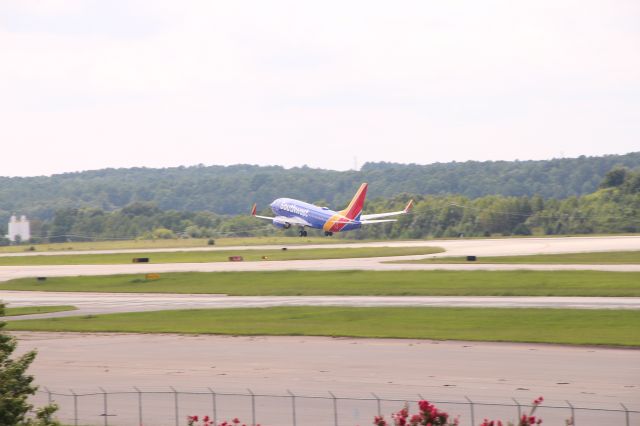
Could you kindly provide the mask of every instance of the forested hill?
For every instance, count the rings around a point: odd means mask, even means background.
[[[9,178],[0,176],[0,218],[13,212],[41,219],[51,219],[56,210],[67,207],[93,207],[108,211],[120,208],[137,201],[151,201],[163,210],[209,211],[221,214],[237,214],[247,212],[254,201],[263,209],[275,198],[287,196],[340,208],[350,199],[361,182],[370,182],[370,197],[391,197],[401,193],[428,195],[458,194],[473,198],[492,194],[514,196],[538,194],[545,198],[564,198],[568,196],[586,194],[595,191],[606,173],[617,164],[633,169],[640,168],[640,151],[623,155],[555,159],[544,161],[514,161],[443,163],[426,165],[382,163],[367,163],[358,171],[333,171],[303,167],[290,169],[245,165],[227,166],[200,166],[157,169],[144,168],[112,169],[61,174],[48,177]]]

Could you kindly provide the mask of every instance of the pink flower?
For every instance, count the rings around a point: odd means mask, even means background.
[[[418,404],[421,411],[425,412],[430,411],[431,407],[431,405],[429,402],[425,400],[421,400]]]
[[[410,417],[409,423],[412,425],[418,425],[423,420],[423,416],[420,414],[416,414]]]
[[[375,415],[373,424],[377,426],[387,426],[387,423],[383,416],[376,416]]]
[[[405,406],[403,409],[392,415],[395,425],[400,426],[405,426],[407,422],[408,412],[408,408]]]

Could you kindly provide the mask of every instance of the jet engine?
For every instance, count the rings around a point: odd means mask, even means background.
[[[291,227],[291,223],[287,222],[277,218],[276,218],[274,219],[273,220],[273,225],[277,227],[278,228],[284,229],[288,229]]]

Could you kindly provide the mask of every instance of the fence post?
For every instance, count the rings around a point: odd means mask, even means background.
[[[382,416],[381,409],[381,402],[379,397],[374,393],[372,393],[372,394],[376,400],[377,406],[377,410],[378,416]]]
[[[209,387],[208,389],[210,392],[212,396],[212,400],[213,418],[213,424],[216,425],[217,425],[217,416],[216,397],[216,393]]]
[[[575,426],[576,422],[575,417],[575,410],[573,405],[567,400],[566,401],[571,410],[571,414],[572,424],[573,425]]]
[[[287,390],[288,394],[291,396],[292,408],[292,414],[293,426],[296,426],[297,424],[296,413],[296,406],[295,395],[289,390]]]
[[[103,395],[103,408],[104,426],[108,426],[108,407],[107,394],[105,390],[101,387],[99,387],[99,388]]]
[[[335,395],[330,391],[329,392],[329,393],[333,401],[334,419],[334,426],[338,426],[338,420],[337,403],[337,399]]]
[[[174,389],[171,385],[170,388],[173,391],[174,395],[175,415],[175,425],[178,426],[179,426],[179,408],[178,393],[175,388]]]
[[[44,387],[45,390],[48,395],[48,403],[49,405],[52,404],[52,395],[50,390],[46,387]]]
[[[134,388],[138,395],[138,412],[139,422],[139,426],[143,426],[143,420],[142,401],[142,394],[140,390],[136,387],[134,385]]]
[[[255,396],[251,389],[247,388],[248,391],[251,397],[251,401],[252,419],[252,426],[255,426],[256,424],[255,402]]]
[[[474,404],[466,395],[465,398],[468,402],[470,406],[471,422],[472,425],[475,425],[475,419],[474,408]]]
[[[73,396],[74,404],[74,426],[78,426],[78,415],[77,398],[77,394],[72,390],[74,389],[70,389],[71,392]]]
[[[516,403],[517,407],[518,414],[517,417],[518,420],[516,421],[520,421],[521,417],[521,406],[519,402],[514,398],[511,399]]]
[[[623,403],[620,403],[620,404],[623,408],[625,412],[626,426],[629,426],[630,424],[629,410],[627,408]]]

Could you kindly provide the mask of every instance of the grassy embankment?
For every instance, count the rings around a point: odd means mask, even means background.
[[[162,273],[159,280],[146,280],[142,274],[127,275],[66,277],[52,277],[44,281],[38,281],[34,278],[17,279],[0,283],[0,290],[139,293],[225,294],[239,296],[269,295],[274,296],[307,295],[367,295],[378,296],[387,295],[404,296],[413,295],[436,296],[597,296],[640,297],[640,272],[562,271],[276,271],[268,272]]]
[[[5,316],[17,316],[26,315],[41,314],[76,310],[76,307],[67,305],[58,305],[56,306],[38,306],[16,307],[9,307],[5,308]]]
[[[432,258],[409,261],[394,261],[389,263],[444,264],[474,263],[497,264],[640,264],[640,251],[621,251],[617,252],[599,252],[556,254],[529,255],[513,256],[477,257],[477,261],[471,262],[467,261],[465,257],[448,257]]]
[[[80,254],[46,255],[0,257],[0,266],[56,265],[121,264],[131,263],[133,258],[148,257],[151,263],[194,263],[227,262],[230,256],[242,256],[245,261],[258,261],[307,260],[353,258],[404,256],[411,255],[425,255],[442,252],[443,249],[436,247],[377,247],[357,248],[327,248],[296,250],[269,249],[265,250],[195,251],[122,253],[104,254]]]
[[[404,338],[448,340],[529,342],[586,345],[603,345],[640,346],[640,311],[536,309],[442,308],[353,308],[331,307],[278,307],[272,308],[189,310],[147,312],[15,321],[8,322],[7,330],[95,332],[182,333],[241,335],[276,335],[341,336],[375,338]]]
[[[209,238],[188,238],[186,239],[164,239],[148,240],[144,239],[134,240],[100,241],[93,241],[39,244],[23,244],[19,246],[8,246],[0,247],[0,253],[26,252],[32,246],[36,252],[62,251],[110,250],[135,249],[185,248],[200,247],[208,247]],[[236,237],[214,238],[215,247],[269,245],[297,245],[368,242],[372,240],[352,240],[321,237],[298,237],[272,236],[270,237]]]

